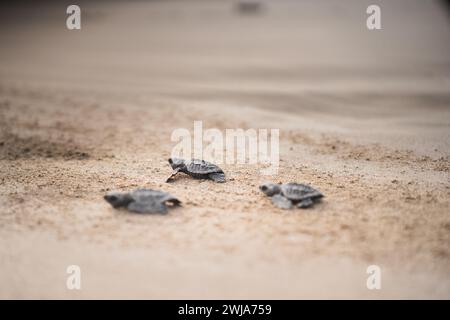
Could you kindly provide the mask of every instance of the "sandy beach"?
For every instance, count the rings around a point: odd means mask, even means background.
[[[351,298],[367,299],[429,298],[450,299],[450,18],[438,1],[381,1],[383,30],[368,31],[365,24],[368,1],[267,1],[258,15],[239,15],[232,1],[134,1],[90,2],[81,2],[82,30],[66,30],[66,5],[42,4],[39,9],[11,4],[0,10],[0,248],[0,299],[68,299],[97,298],[180,299],[248,299]],[[277,176],[260,175],[261,165],[221,165],[229,178],[223,185],[180,175],[173,183],[164,183],[171,170],[167,162],[174,144],[170,134],[179,127],[192,130],[195,120],[202,121],[204,128],[228,129],[271,128],[280,129],[280,166]],[[109,190],[129,191],[140,187],[161,189],[176,195],[184,205],[166,215],[139,215],[113,209],[102,197]],[[327,196],[321,203],[307,210],[278,210],[257,188],[266,180],[277,182],[301,181],[317,187]],[[380,265],[383,285],[379,291],[366,289],[367,266]],[[75,264],[81,267],[82,290],[68,290],[66,267]]]

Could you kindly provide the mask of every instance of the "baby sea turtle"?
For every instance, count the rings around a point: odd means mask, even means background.
[[[313,205],[314,203],[319,201],[323,196],[321,192],[315,189],[310,186],[303,184],[293,183],[281,184],[265,183],[259,187],[262,192],[268,196],[272,198],[272,203],[276,206],[283,209],[290,209],[295,206],[299,208],[307,208]]]
[[[187,174],[194,178],[199,179],[210,179],[221,183],[225,182],[225,175],[222,169],[216,165],[206,161],[197,159],[187,160],[176,158],[170,158],[168,161],[174,171],[172,173],[167,179],[166,182],[168,182],[179,172]]]
[[[124,207],[133,212],[140,213],[167,213],[167,208],[166,204],[170,204],[172,206],[177,206],[182,203],[175,197],[168,193],[161,191],[149,189],[138,189],[131,192],[108,192],[103,198],[115,208]]]

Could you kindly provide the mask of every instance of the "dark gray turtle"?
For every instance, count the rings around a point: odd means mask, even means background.
[[[182,203],[175,197],[168,193],[161,191],[149,189],[138,189],[131,192],[108,192],[103,198],[115,208],[124,207],[133,212],[140,213],[167,213],[167,208],[166,204],[170,204],[172,206],[177,206]]]
[[[259,187],[262,192],[268,196],[272,197],[272,201],[274,205],[280,208],[285,209],[290,209],[295,206],[299,208],[307,208],[311,206],[316,202],[320,201],[323,196],[321,192],[315,189],[310,186],[303,184],[293,183],[281,184],[265,183]]]
[[[225,182],[225,175],[222,169],[216,165],[206,161],[197,159],[187,160],[176,158],[170,158],[168,161],[174,171],[172,173],[167,179],[166,182],[169,182],[177,173],[181,172],[187,174],[196,179],[210,179],[221,183]]]

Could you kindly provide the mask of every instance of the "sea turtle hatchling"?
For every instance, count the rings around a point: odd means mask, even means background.
[[[177,173],[181,172],[187,174],[192,177],[196,179],[210,179],[216,182],[220,182],[221,183],[225,182],[225,175],[222,169],[216,165],[212,163],[202,160],[194,159],[190,160],[186,160],[178,158],[170,158],[168,161],[174,171],[172,173],[167,179],[166,182],[169,182]]]
[[[268,196],[272,198],[272,203],[276,206],[283,209],[290,209],[295,206],[299,208],[307,208],[312,206],[316,202],[320,201],[321,198],[324,197],[322,193],[308,185],[295,183],[279,184],[268,183],[264,183],[259,187],[262,192]]]
[[[178,206],[182,203],[177,198],[170,194],[162,191],[147,189],[138,189],[131,192],[108,192],[103,198],[115,208],[126,207],[130,212],[143,213],[167,213],[167,204],[174,206]]]

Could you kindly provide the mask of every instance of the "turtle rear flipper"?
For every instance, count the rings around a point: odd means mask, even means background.
[[[298,203],[297,206],[298,208],[302,208],[303,209],[308,208],[314,204],[313,200],[311,198],[307,198],[303,200]]]
[[[208,174],[208,177],[216,182],[222,183],[226,182],[225,178],[225,174],[223,173],[219,173],[219,172],[217,173],[212,173]]]
[[[272,197],[272,203],[277,207],[283,209],[291,209],[293,206],[292,201],[283,196],[279,194],[277,194]]]
[[[133,202],[128,205],[128,210],[138,213],[160,213],[162,214],[167,213],[167,208],[164,203],[160,202],[153,201],[150,201],[146,202]]]
[[[169,204],[175,207],[176,206],[181,206],[181,201],[176,198],[172,197],[165,199],[164,203],[171,203]]]

